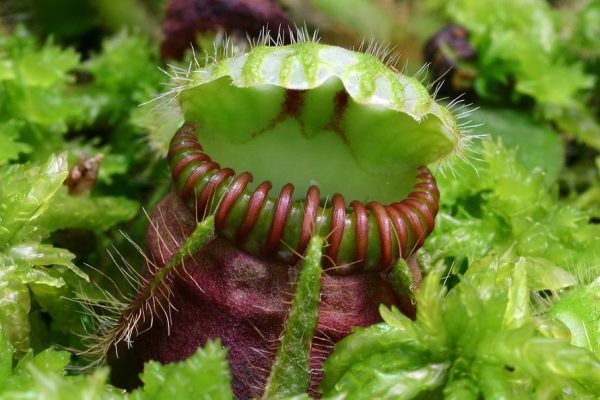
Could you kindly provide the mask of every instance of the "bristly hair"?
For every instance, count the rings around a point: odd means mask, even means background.
[[[172,322],[172,312],[176,310],[170,300],[173,294],[170,287],[174,274],[193,281],[198,285],[185,267],[186,259],[203,246],[213,237],[214,222],[212,217],[205,218],[184,243],[178,243],[165,224],[160,228],[146,215],[160,242],[166,247],[177,249],[168,260],[162,260],[160,268],[156,260],[150,259],[140,247],[128,235],[121,233],[144,258],[150,274],[142,276],[118,250],[114,249],[119,259],[110,251],[109,255],[127,282],[129,289],[125,294],[111,278],[107,277],[115,289],[114,294],[96,284],[95,285],[103,296],[103,300],[91,299],[80,290],[73,301],[82,305],[84,312],[92,321],[91,331],[81,337],[88,347],[77,354],[91,359],[90,367],[101,364],[113,348],[116,354],[121,343],[125,343],[128,348],[132,346],[135,338],[152,327],[156,318],[165,326],[169,334]],[[167,234],[162,234],[166,228]]]
[[[378,41],[372,36],[362,40],[356,51],[359,52],[370,55],[378,59],[384,64],[397,71],[397,66],[401,56],[397,45],[386,44]]]
[[[170,71],[157,67],[169,78],[169,82],[165,85],[172,87],[170,89],[150,100],[141,104],[141,106],[158,101],[157,107],[170,103],[176,99],[181,91],[187,83],[191,82],[191,75],[196,71],[207,68],[218,63],[223,60],[248,53],[257,47],[264,46],[282,46],[286,44],[295,44],[309,42],[319,43],[320,39],[317,29],[311,33],[306,25],[294,28],[290,27],[286,30],[280,26],[277,30],[276,34],[273,34],[267,25],[262,28],[257,37],[252,37],[248,35],[245,45],[241,46],[236,45],[229,35],[224,35],[220,42],[215,41],[211,53],[203,49],[203,54],[199,56],[191,45],[192,55],[192,61],[190,61],[187,68],[183,68],[172,64],[167,64]]]
[[[228,37],[224,37],[219,43],[215,43],[212,53],[205,52],[200,58],[192,49],[193,60],[189,64],[187,68],[169,65],[170,71],[162,70],[170,79],[169,85],[170,89],[144,104],[156,102],[155,110],[164,107],[165,109],[175,103],[181,92],[193,86],[197,78],[206,75],[210,75],[211,68],[223,60],[238,56],[242,56],[261,46],[275,47],[290,44],[313,42],[318,43],[320,39],[317,31],[312,32],[305,26],[285,29],[279,27],[275,33],[271,32],[267,26],[262,29],[257,37],[247,37],[247,44],[243,46],[238,46]],[[461,160],[476,169],[472,161],[476,159],[473,143],[488,135],[472,134],[472,130],[482,125],[474,123],[469,117],[472,112],[477,109],[464,102],[462,95],[449,102],[446,108],[456,119],[456,126],[445,126],[449,131],[453,131],[457,141],[456,146],[445,156],[433,164],[443,174],[449,173],[456,175],[455,161]],[[362,41],[356,50],[376,58],[393,71],[398,72],[397,64],[400,58],[400,54],[395,46],[382,44],[372,37]],[[433,82],[426,82],[429,65],[425,63],[412,77],[427,89],[432,102],[439,102],[445,99],[436,99],[442,83],[439,79]],[[401,74],[407,75],[406,66]]]
[[[479,155],[476,151],[475,143],[481,141],[490,135],[483,133],[474,134],[474,129],[484,126],[484,123],[475,123],[469,116],[480,108],[474,107],[472,103],[466,103],[463,98],[464,94],[460,95],[448,103],[446,107],[456,119],[458,128],[461,133],[458,137],[457,145],[450,153],[438,160],[432,165],[436,170],[436,172],[445,176],[449,174],[453,176],[457,176],[456,169],[456,163],[461,162],[469,166],[478,174],[478,170],[473,161],[481,162]],[[433,96],[435,96],[440,86],[444,82],[438,82]],[[442,98],[437,101],[442,101]]]
[[[290,27],[286,30],[280,26],[274,34],[267,25],[262,28],[258,36],[254,37],[247,35],[247,44],[238,47],[228,35],[224,35],[220,42],[215,42],[211,52],[205,50],[199,58],[192,45],[192,59],[186,69],[172,64],[167,64],[169,71],[159,67],[162,72],[169,77],[168,85],[172,88],[141,105],[159,101],[159,106],[174,101],[187,83],[191,82],[191,76],[194,72],[217,64],[222,60],[245,54],[260,46],[269,46],[273,47],[311,42],[320,43],[320,37],[317,29],[311,32],[305,24],[301,26]],[[398,72],[397,65],[401,56],[396,46],[381,43],[372,37],[368,40],[364,39],[356,51],[373,56],[392,69]],[[422,80],[421,74],[429,68],[425,66],[415,76],[418,80]]]

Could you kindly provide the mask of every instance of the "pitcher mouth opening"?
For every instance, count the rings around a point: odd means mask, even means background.
[[[328,238],[324,256],[329,266],[326,271],[334,275],[343,275],[366,270],[386,270],[401,258],[406,259],[422,246],[427,236],[432,232],[439,207],[439,191],[434,178],[426,166],[418,167],[412,192],[403,200],[386,204],[376,201],[362,202],[354,199],[347,204],[342,194],[336,193],[323,196],[317,185],[309,186],[305,196],[294,200],[294,183],[283,184],[277,197],[269,194],[273,186],[269,180],[263,181],[253,189],[249,187],[253,179],[251,171],[239,173],[212,160],[199,142],[195,124],[185,124],[177,132],[170,143],[168,161],[176,190],[199,221],[208,215],[215,215],[215,230],[245,251],[254,256],[290,263],[294,263],[305,250],[309,240],[314,234]]]

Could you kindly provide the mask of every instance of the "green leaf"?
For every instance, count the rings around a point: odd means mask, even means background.
[[[81,375],[70,379],[64,378],[58,374],[50,374],[34,367],[30,365],[30,372],[34,382],[35,394],[49,400],[61,400],[66,398],[95,400],[122,399],[127,398],[121,391],[108,387],[107,383],[110,371],[106,368],[101,368],[94,370],[90,375]]]
[[[108,384],[109,372],[108,368],[96,368],[91,373],[67,374],[65,370],[71,358],[71,353],[49,348],[34,356],[30,351],[18,363],[13,370],[12,365],[12,349],[0,330],[0,399],[47,399],[51,400],[74,399],[106,400],[129,399],[147,399],[160,400],[205,398],[210,399],[233,399],[233,394],[230,387],[231,379],[226,360],[227,354],[218,341],[209,341],[204,348],[199,349],[185,361],[163,365],[153,361],[146,363],[141,378],[145,385],[129,394]]]
[[[9,363],[5,385],[0,386],[0,399],[46,399],[50,400],[75,399],[105,400],[112,399],[125,399],[123,392],[107,385],[108,375],[108,368],[98,368],[89,375],[76,375],[72,376],[66,375],[64,369],[70,361],[70,353],[49,348],[34,356],[30,353],[23,357],[11,373],[11,367]],[[0,345],[3,340],[0,334]],[[10,349],[7,354],[10,356]]]
[[[597,59],[600,55],[600,2],[596,1],[590,1],[584,8],[576,10],[578,18],[575,29],[571,38],[571,44],[575,49],[576,54],[585,59]]]
[[[5,253],[17,263],[23,263],[32,266],[59,265],[66,267],[82,278],[88,280],[87,275],[74,265],[71,261],[76,257],[71,253],[64,249],[56,248],[50,245],[33,242],[22,242],[21,244],[10,247]],[[41,280],[30,279],[26,282],[32,282],[43,283]],[[56,286],[54,283],[52,286]]]
[[[565,107],[577,105],[576,95],[586,89],[590,89],[594,86],[595,78],[585,73],[582,64],[578,63],[566,65],[557,64],[544,65],[543,70],[533,71],[529,71],[521,77],[515,88],[519,92],[531,96],[541,103],[546,103],[556,106],[561,106]]]
[[[46,232],[51,232],[59,229],[70,228],[77,228],[88,229],[98,231],[104,231],[118,223],[130,220],[136,215],[139,209],[139,204],[124,197],[94,196],[89,195],[75,196],[69,195],[66,187],[62,187],[49,202],[46,212],[40,217],[39,224]]]
[[[15,77],[13,62],[10,60],[0,60],[0,81],[13,80]]]
[[[24,374],[28,374],[31,367],[45,371],[61,371],[66,367],[70,360],[70,353],[66,351],[57,351],[51,348],[49,348],[34,356],[32,359],[26,358],[20,361],[16,368],[16,372],[23,372]]]
[[[0,165],[4,164],[9,161],[17,159],[21,153],[28,153],[32,151],[32,148],[27,144],[17,141],[20,137],[20,130],[16,121],[8,121],[10,122],[0,123]]]
[[[542,112],[546,118],[553,121],[562,132],[566,132],[573,136],[578,141],[587,145],[596,150],[600,150],[600,123],[594,114],[594,111],[583,104],[576,107],[571,107],[567,109],[552,107],[545,107]]]
[[[548,328],[553,322],[549,317],[539,318],[531,312],[527,259],[515,255],[512,249],[501,256],[488,256],[473,263],[448,294],[440,284],[441,268],[435,268],[425,277],[417,297],[417,318],[413,321],[383,307],[382,314],[386,322],[359,330],[337,343],[333,353],[323,366],[325,374],[321,388],[326,398],[338,395],[355,398],[438,398],[442,393],[449,398],[538,398],[543,395],[553,399],[561,393],[571,393],[578,398],[594,397],[600,395],[600,360],[590,351],[571,345],[556,329]]]
[[[96,90],[105,97],[100,114],[105,116],[109,121],[114,122],[129,116],[130,109],[151,99],[156,95],[159,83],[165,81],[166,77],[157,67],[158,60],[155,47],[149,44],[147,39],[141,36],[129,35],[124,31],[103,41],[102,52],[92,57],[83,64],[82,68],[93,75],[94,79],[90,92]]]
[[[541,170],[527,171],[517,160],[516,151],[507,149],[504,145],[485,139],[481,144],[481,159],[477,164],[477,171],[467,165],[457,165],[457,172],[461,177],[460,181],[450,176],[438,175],[438,183],[441,194],[441,208],[436,224],[436,228],[425,244],[422,261],[433,264],[441,261],[461,267],[491,252],[503,255],[510,247],[515,255],[535,258],[537,263],[557,266],[573,273],[583,254],[588,260],[600,256],[599,248],[589,245],[600,240],[600,226],[589,223],[589,215],[573,207],[560,202],[556,191],[548,191]],[[564,272],[559,282],[547,282],[553,285],[567,286],[570,280]],[[539,282],[550,278],[549,271],[547,276],[534,278]],[[554,273],[554,280],[560,276]]]
[[[478,385],[472,379],[465,378],[459,379],[452,380],[445,386],[443,391],[444,399],[449,400],[477,400],[479,397],[479,392]]]
[[[68,72],[74,68],[79,64],[79,55],[74,49],[61,49],[53,44],[52,41],[48,41],[40,51],[24,51],[18,59],[19,61],[16,67],[18,71],[20,79],[28,86],[45,88],[50,87],[58,83],[64,82],[70,79]]]
[[[0,80],[4,83],[0,90],[0,110],[8,122],[14,124],[24,124],[28,127],[20,135],[21,141],[37,149],[33,156],[40,154],[45,159],[50,153],[60,151],[60,135],[66,132],[70,122],[81,117],[85,106],[66,89],[75,80],[70,71],[78,66],[80,55],[72,49],[61,49],[50,40],[40,47],[31,36],[22,28],[17,28],[12,35],[0,38],[0,46],[3,50],[3,57],[6,61],[2,63]],[[52,143],[49,149],[42,146]]]
[[[185,361],[163,365],[155,361],[147,362],[140,379],[144,382],[144,387],[133,392],[130,398],[135,399],[171,400],[176,398],[181,399],[203,398],[219,400],[232,399],[233,395],[230,387],[231,377],[227,367],[226,350],[222,348],[219,341],[208,341],[204,349],[200,348]]]
[[[70,300],[74,295],[71,288],[66,285],[60,286],[49,285],[39,281],[37,282],[28,284],[29,288],[35,297],[35,300],[42,312],[49,314],[51,317],[51,321],[45,324],[52,333],[61,333],[66,336],[71,333],[82,335],[86,333],[82,325],[82,319],[88,317],[82,314],[86,312],[75,302]],[[46,343],[54,338],[43,337],[46,332],[40,332],[36,331],[36,326],[30,315],[30,320],[32,325],[31,340],[32,345],[35,351],[35,340],[40,340]]]
[[[30,308],[30,302],[29,291],[26,285],[19,281],[14,279],[11,275],[15,274],[14,267],[10,267],[3,266],[0,270],[0,327],[11,344],[18,352],[23,353],[29,349],[29,334],[30,328],[28,319],[28,315]]]
[[[573,288],[565,293],[560,295],[560,300],[549,310],[548,314],[557,318],[565,324],[569,329],[571,333],[571,343],[576,346],[582,347],[590,350],[600,357],[600,307],[599,303],[600,295],[600,277],[592,283]]]
[[[29,166],[17,165],[0,168],[0,242],[5,245],[16,244],[23,240],[36,236],[37,226],[34,222],[46,209],[50,200],[61,186],[68,173],[68,168],[65,154],[57,156],[51,156],[45,164],[40,166],[34,165]],[[4,246],[0,243],[0,248]]]
[[[354,365],[360,364],[372,355],[378,353],[385,353],[399,347],[402,349],[420,345],[419,339],[408,335],[404,336],[405,329],[397,329],[387,324],[380,323],[364,328],[356,328],[352,334],[335,344],[335,350],[329,358],[324,363],[323,368],[325,373],[320,388],[322,392],[327,393],[334,389],[335,385],[344,374]],[[411,365],[418,366],[422,360],[418,359],[411,361]],[[415,331],[416,327],[410,330]]]
[[[443,271],[441,267],[429,272],[428,279],[424,280],[417,294],[417,309],[416,324],[420,332],[423,336],[421,340],[429,347],[435,347],[439,353],[443,353],[448,350],[448,341],[447,332],[444,328],[444,311],[442,307],[443,300],[446,295],[446,288],[441,286],[441,278]]]
[[[9,342],[4,336],[2,331],[0,328],[0,388],[4,386],[6,381],[11,374],[12,366],[12,357],[13,351]]]
[[[344,394],[346,398],[361,399],[371,399],[375,398],[382,399],[411,399],[424,394],[432,392],[444,383],[449,363],[431,364],[415,368],[413,365],[415,356],[401,351],[395,351],[384,353],[375,353],[360,364],[353,365],[351,369],[343,375],[341,379],[337,382],[333,390],[323,398],[331,398],[339,394]]]
[[[523,257],[521,258],[525,265],[529,282],[529,289],[535,291],[551,290],[555,291],[576,285],[577,279],[573,274],[560,267],[546,259],[534,257]]]
[[[488,134],[496,141],[500,140],[509,149],[517,149],[516,156],[519,163],[528,171],[534,171],[541,168],[545,173],[544,180],[549,185],[556,181],[563,167],[564,151],[562,143],[558,135],[547,124],[536,121],[527,113],[507,109],[489,108],[481,108],[474,111],[469,117],[476,124],[483,124],[474,130],[474,134]]]
[[[67,173],[66,155],[52,156],[44,165],[15,165],[0,167],[0,226],[0,276],[0,324],[7,338],[20,356],[30,348],[30,329],[29,313],[31,306],[30,291],[39,296],[36,302],[53,316],[52,324],[62,323],[59,329],[65,332],[79,330],[82,323],[76,318],[78,312],[72,303],[65,304],[65,298],[71,295],[70,288],[80,283],[74,276],[87,281],[87,275],[72,263],[75,256],[70,252],[41,242],[53,230],[70,227],[104,230],[117,223],[133,217],[137,211],[137,203],[121,198],[102,197],[98,198],[86,196],[77,197],[69,196],[66,188],[62,185]],[[75,274],[69,276],[67,270]]]
[[[502,324],[506,328],[518,328],[530,319],[529,302],[529,293],[530,289],[527,283],[527,272],[524,258],[520,257],[515,263],[511,277],[511,283],[507,295],[507,303]]]
[[[70,353],[63,351],[57,351],[53,348],[49,348],[34,356],[31,352],[21,359],[14,369],[11,376],[8,379],[4,392],[0,391],[0,395],[7,398],[14,398],[21,394],[27,393],[31,398],[35,398],[35,389],[32,371],[42,371],[50,375],[58,374],[63,376],[63,370],[70,360]]]
[[[454,0],[446,3],[446,11],[453,21],[467,28],[470,32],[470,40],[476,47],[478,54],[478,75],[476,87],[480,95],[487,97],[494,97],[498,85],[505,85],[511,78],[516,81],[515,92],[530,96],[540,103],[566,107],[579,103],[579,91],[591,88],[594,83],[594,78],[584,72],[581,64],[567,61],[562,55],[563,50],[559,28],[556,23],[557,14],[546,2],[535,0],[509,0],[492,3],[479,2],[475,0]]]
[[[420,332],[416,328],[412,320],[400,312],[397,308],[393,306],[389,308],[382,304],[379,308],[380,314],[385,323],[395,328],[395,329],[401,336],[405,336],[407,340],[413,340],[418,343]]]

